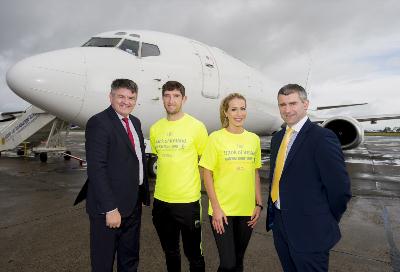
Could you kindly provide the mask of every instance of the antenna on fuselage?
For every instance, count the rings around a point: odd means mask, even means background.
[[[312,57],[311,53],[307,54],[309,55],[309,65],[307,74],[306,79],[305,85],[305,89],[309,98],[311,95],[311,91],[309,89],[308,85],[310,77],[312,64]]]

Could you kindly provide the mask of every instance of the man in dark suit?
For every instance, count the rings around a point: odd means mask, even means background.
[[[118,271],[137,271],[139,259],[139,249],[141,214],[142,204],[149,205],[150,201],[145,163],[145,147],[139,119],[130,114],[135,106],[138,92],[137,85],[129,79],[117,79],[112,82],[111,91],[109,95],[111,106],[105,110],[91,117],[86,126],[86,151],[88,180],[86,208],[90,221],[90,243],[92,271],[112,271],[115,253],[117,253],[117,261]]]
[[[275,247],[284,271],[328,271],[329,250],[338,242],[341,236],[339,226],[339,222],[347,207],[347,203],[351,197],[350,183],[339,141],[333,132],[310,122],[307,116],[308,103],[307,94],[303,87],[296,84],[288,84],[280,89],[278,93],[278,104],[281,116],[286,123],[286,127],[274,135],[271,141],[270,174],[271,183],[268,204],[266,231],[272,229]]]

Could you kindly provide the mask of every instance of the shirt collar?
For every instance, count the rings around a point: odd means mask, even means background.
[[[306,116],[304,116],[301,120],[291,127],[291,129],[292,129],[298,133],[299,133],[301,129],[305,123],[308,119],[308,118],[307,114]],[[287,125],[286,128],[288,127]]]
[[[117,112],[114,110],[120,120],[122,121],[123,117],[124,119],[125,117],[121,115]],[[130,119],[128,115],[128,121]]]

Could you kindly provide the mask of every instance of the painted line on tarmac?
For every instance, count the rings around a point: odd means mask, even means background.
[[[391,223],[388,212],[387,208],[384,204],[383,201],[380,201],[383,211],[382,217],[383,216],[385,232],[386,236],[390,249],[390,255],[393,271],[400,271],[400,252],[395,243],[392,230]]]

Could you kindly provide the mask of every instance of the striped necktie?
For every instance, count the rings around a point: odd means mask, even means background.
[[[284,166],[288,144],[292,135],[294,130],[289,127],[287,127],[286,131],[281,143],[278,153],[276,161],[275,168],[273,176],[273,180],[271,192],[271,197],[273,202],[275,202],[279,197],[279,184],[282,173]]]

